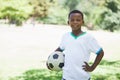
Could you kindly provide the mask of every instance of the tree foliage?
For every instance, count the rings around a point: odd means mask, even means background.
[[[27,19],[28,18],[30,13],[31,13],[32,10],[30,5],[29,5],[27,1],[21,0],[4,0],[6,1],[2,0],[2,3],[0,3],[1,7],[0,8],[1,15],[0,13],[0,18],[7,19],[9,20],[9,23],[16,23],[16,25],[21,25],[23,21]]]
[[[42,17],[47,15],[48,9],[49,9],[51,4],[49,4],[54,2],[54,0],[1,0],[0,3],[0,18],[4,19],[7,18],[11,24],[12,21],[12,23],[16,23],[17,25],[21,25],[23,21],[27,20],[30,16],[31,18],[31,14],[33,16],[39,17]]]
[[[92,28],[93,29],[97,29],[99,28],[113,32],[116,30],[120,29],[120,16],[119,18],[120,12],[120,0],[73,0],[75,1],[71,0],[0,0],[0,18],[3,19],[8,19],[10,23],[14,23],[18,25],[22,24],[22,22],[23,22],[32,17],[33,17],[40,22],[44,23],[55,24],[66,24],[67,20],[67,16],[70,11],[74,9],[76,9],[80,10],[84,13],[84,17],[85,25]]]
[[[56,1],[52,0],[30,0],[29,3],[33,8],[33,11],[31,15],[37,17],[44,17],[48,15],[48,11],[50,6]]]
[[[113,0],[115,1],[111,0],[106,0],[106,3],[104,7],[107,9],[101,14],[102,19],[101,20],[101,24],[103,29],[108,30],[112,32],[114,32],[114,30],[116,30],[120,29],[119,25],[120,27],[120,15],[119,17],[120,13],[120,4],[119,0]]]
[[[68,8],[69,8],[70,11],[76,9],[76,6],[79,4],[80,0],[73,0],[75,1],[71,0],[67,1],[69,0],[65,0],[64,6]]]

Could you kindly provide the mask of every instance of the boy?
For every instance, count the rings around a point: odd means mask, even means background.
[[[74,10],[70,12],[68,16],[68,23],[70,26],[72,30],[72,32],[69,32],[64,35],[63,34],[62,40],[60,45],[56,50],[56,51],[60,51],[63,52],[64,50],[65,57],[65,61],[63,69],[63,79],[61,80],[90,80],[90,77],[89,72],[92,72],[97,66],[101,60],[104,54],[104,52],[100,45],[97,42],[91,35],[87,33],[82,31],[81,28],[82,24],[83,26],[84,21],[84,17],[82,12],[77,10]],[[90,66],[88,63],[90,55],[91,52],[96,53],[96,58],[93,64]]]

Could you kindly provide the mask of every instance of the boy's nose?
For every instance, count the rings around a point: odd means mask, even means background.
[[[76,24],[78,22],[76,20],[72,23]]]

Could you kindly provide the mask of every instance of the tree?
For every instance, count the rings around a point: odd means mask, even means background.
[[[29,0],[29,4],[33,7],[33,11],[31,15],[35,17],[44,17],[48,15],[48,11],[51,5],[54,4],[55,1],[53,0]]]
[[[11,24],[11,21],[13,24],[13,22],[18,25],[22,25],[23,21],[24,21],[31,17],[31,16],[38,17],[44,17],[48,15],[48,11],[50,7],[54,2],[54,0],[0,0],[0,18],[7,18]]]
[[[73,0],[75,1],[71,0],[63,0],[63,3],[62,3],[64,7],[68,8],[69,10],[70,11],[74,9],[76,9],[77,5],[79,4],[80,0]]]
[[[0,17],[4,19],[8,19],[9,21],[9,23],[14,23],[19,26],[20,25],[22,25],[22,22],[28,18],[30,13],[31,13],[32,10],[31,9],[30,4],[29,6],[28,1],[22,0],[2,0],[2,3],[0,3],[1,7],[0,10],[1,14]]]
[[[106,11],[104,11],[101,15],[102,19],[103,18],[101,22],[101,24],[103,27],[102,28],[106,30],[108,30],[112,32],[114,32],[114,30],[116,30],[120,29],[120,15],[119,17],[120,13],[120,4],[119,0],[106,0],[106,5],[105,3]]]

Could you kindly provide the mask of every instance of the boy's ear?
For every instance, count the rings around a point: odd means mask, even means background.
[[[69,24],[69,21],[66,22]]]
[[[84,20],[83,23],[84,25]]]

